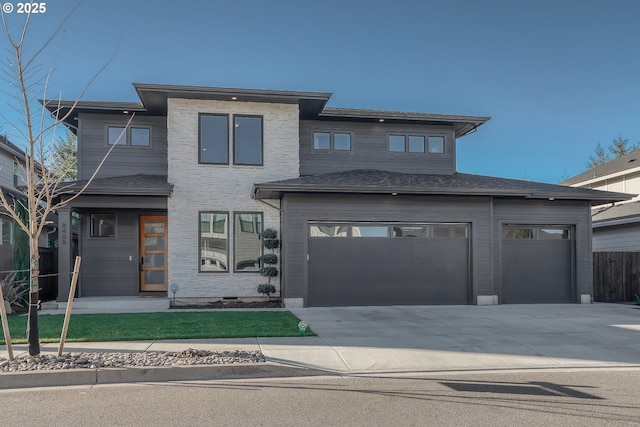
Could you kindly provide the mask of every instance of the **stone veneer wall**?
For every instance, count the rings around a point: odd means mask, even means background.
[[[227,297],[258,297],[257,285],[267,280],[258,273],[234,273],[231,258],[228,272],[214,273],[199,273],[199,245],[198,224],[200,211],[229,211],[229,227],[233,228],[233,212],[244,211],[263,212],[264,228],[274,228],[280,232],[280,211],[250,198],[253,183],[295,178],[299,175],[299,105],[244,102],[177,99],[168,99],[168,182],[174,185],[173,193],[168,202],[168,259],[169,283],[176,283],[181,287],[176,296],[180,299],[204,301]],[[198,113],[212,113],[258,115],[263,116],[263,166],[245,166],[198,164]],[[229,245],[229,254],[233,254],[233,238],[230,234]],[[229,154],[231,164],[233,157],[233,147],[230,143]],[[275,284],[279,294],[280,277],[276,277]],[[269,200],[270,204],[279,206],[279,200]],[[231,127],[228,134],[233,135]]]

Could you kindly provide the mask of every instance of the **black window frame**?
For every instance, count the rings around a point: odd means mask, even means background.
[[[260,211],[233,211],[233,216],[233,273],[255,273],[259,274],[260,269],[259,260],[258,258],[258,264],[257,270],[253,271],[241,270],[237,269],[237,263],[238,259],[237,252],[238,246],[237,242],[238,234],[236,231],[236,218],[240,219],[240,215],[259,215],[260,219],[260,223],[259,227],[262,229],[256,231],[257,225],[254,217],[254,221],[252,225],[254,231],[249,233],[258,235],[259,253],[258,257],[262,256],[264,253],[264,248],[262,242],[262,234],[264,227],[264,213]],[[241,223],[239,221],[239,223],[241,228]]]
[[[99,239],[113,239],[117,238],[117,216],[115,213],[107,212],[97,212],[89,214],[89,237]],[[113,223],[113,235],[101,235],[94,232],[94,216],[111,216]]]
[[[207,273],[205,274],[214,273],[230,273],[229,265],[230,255],[229,257],[230,249],[230,233],[229,224],[230,212],[228,211],[213,210],[213,211],[206,210],[198,212],[198,256],[197,260],[198,266],[198,273]],[[227,221],[227,226],[226,233],[216,233],[219,234],[224,234],[226,237],[226,270],[202,270],[202,214],[222,214],[226,215]],[[215,233],[214,223],[212,220],[212,227],[209,233]]]
[[[109,147],[116,145],[120,147],[134,148],[139,149],[147,149],[151,148],[152,144],[152,126],[148,125],[131,125],[110,123],[106,125],[106,145]],[[133,129],[144,129],[148,130],[148,141],[147,145],[132,145],[132,134]],[[110,137],[110,129],[123,129],[124,131],[121,140],[116,144],[112,144]]]
[[[230,116],[229,114],[213,113],[198,113],[198,164],[225,165],[229,165],[229,155],[230,157],[229,142],[230,134],[229,130]],[[203,161],[202,156],[203,149],[202,140],[202,117],[208,117],[206,116],[224,117],[226,120],[226,152],[225,161],[221,162]]]
[[[319,129],[317,130],[313,130],[312,133],[311,150],[314,152],[340,152],[345,153],[352,152],[352,132],[341,130],[329,130]],[[315,134],[325,134],[329,136],[329,148],[315,148]],[[335,143],[335,135],[348,135],[349,139],[349,149],[337,149]]]
[[[446,150],[446,137],[442,135],[431,135],[427,137],[426,145],[425,150],[426,148],[426,153],[432,155],[436,155],[445,154]],[[442,151],[431,151],[430,146],[431,148],[431,141],[432,137],[433,139],[437,138],[441,138],[442,140]]]
[[[264,166],[264,116],[262,115],[234,114],[231,119],[232,127],[233,127],[231,136],[232,140],[233,161],[233,165],[244,166]],[[255,118],[260,119],[260,163],[241,163],[237,161],[236,157],[236,148],[238,145],[236,139],[236,118]]]

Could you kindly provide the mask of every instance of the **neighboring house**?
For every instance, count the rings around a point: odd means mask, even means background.
[[[72,211],[80,214],[81,296],[167,294],[168,284],[179,284],[177,299],[184,303],[231,298],[258,298],[257,286],[267,280],[259,274],[259,255],[264,253],[259,236],[266,227],[278,230],[281,243],[276,283],[286,307],[354,305],[546,303],[590,302],[592,275],[590,206],[629,199],[625,194],[458,173],[456,169],[456,140],[474,131],[489,119],[481,117],[334,108],[326,107],[329,93],[134,84],[141,102],[80,102],[65,124],[78,135],[79,181],[68,192],[78,192],[122,131],[126,137],[121,139],[86,192],[59,212],[60,241],[59,256],[61,270],[70,268],[72,260],[68,234]],[[59,300],[67,298],[68,286],[60,285]],[[61,107],[66,113],[74,103],[65,101]],[[124,126],[135,112],[128,129]]]
[[[11,142],[4,136],[0,135],[0,185],[8,200],[25,200],[25,194],[20,190],[26,183],[26,173],[24,169],[25,155],[23,150]],[[14,270],[14,245],[17,231],[17,226],[11,217],[6,214],[0,214],[0,276],[4,277],[9,272]],[[39,244],[44,271],[48,274],[55,273],[57,265],[53,262],[54,258],[53,251],[49,250],[49,237],[54,236],[55,227],[46,227],[40,237]],[[55,287],[56,278],[50,275],[50,278],[43,281],[43,287]],[[46,291],[47,295],[53,294],[54,288]],[[51,298],[55,298],[54,294]]]
[[[594,207],[592,211],[593,239],[593,252],[624,251],[640,251],[640,149],[630,153],[561,182],[561,184],[579,188],[586,188],[607,191],[630,193],[635,196],[629,200]]]

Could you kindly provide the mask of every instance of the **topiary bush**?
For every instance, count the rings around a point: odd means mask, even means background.
[[[278,270],[275,266],[278,262],[278,256],[274,253],[275,249],[279,248],[280,241],[277,239],[278,233],[276,230],[270,228],[263,230],[262,239],[264,248],[272,251],[259,257],[259,260],[261,264],[260,273],[263,276],[268,278],[268,283],[258,285],[258,292],[267,295],[269,302],[270,300],[270,295],[276,292],[275,286],[271,284],[271,278],[278,276]]]

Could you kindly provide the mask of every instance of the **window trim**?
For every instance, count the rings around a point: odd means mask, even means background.
[[[237,235],[235,225],[236,218],[239,218],[239,215],[247,215],[247,214],[260,216],[260,224],[263,229],[258,232],[258,238],[260,249],[260,253],[259,257],[264,254],[264,247],[262,243],[262,234],[264,230],[264,213],[260,211],[234,211],[233,215],[233,271],[235,273],[244,274],[248,273],[259,274],[260,272],[260,260],[258,260],[258,270],[254,271],[238,270],[237,267],[237,248],[238,246],[236,241]],[[256,225],[254,219],[254,226]]]
[[[447,143],[447,135],[437,134],[433,135],[408,132],[388,132],[387,134],[386,149],[388,154],[399,155],[403,154],[416,155],[422,155],[433,156],[445,154],[447,153],[446,145]],[[424,138],[424,151],[410,151],[410,137],[420,137]],[[390,145],[392,136],[403,137],[404,139],[404,151],[392,151]],[[442,152],[429,152],[429,140],[432,138],[442,138],[443,146]]]
[[[203,211],[198,211],[198,255],[197,259],[198,267],[198,273],[202,273],[206,274],[213,273],[217,274],[220,273],[230,273],[229,264],[230,240],[229,236],[230,234],[229,223],[230,211],[221,211],[217,210],[213,211],[205,210]],[[226,236],[226,243],[227,263],[226,270],[202,270],[202,219],[201,221],[202,214],[223,214],[227,215],[227,229],[225,234]],[[213,233],[213,222],[212,225],[211,233]]]
[[[229,133],[230,116],[229,114],[217,113],[209,113],[200,112],[198,115],[198,154],[197,152],[198,160],[198,164],[211,165],[229,165],[229,160],[230,152],[229,148],[230,132]],[[201,121],[203,116],[210,116],[225,117],[227,122],[226,131],[226,160],[223,162],[215,162],[203,161],[201,156],[202,150],[202,130]]]
[[[129,133],[128,146],[132,147],[133,148],[138,148],[147,149],[152,147],[152,127],[150,126],[141,125],[137,125],[135,126],[130,126],[128,132]],[[145,145],[133,145],[132,140],[132,131],[135,129],[144,129],[148,130],[148,143]]]
[[[407,135],[405,134],[393,133],[388,133],[387,136],[387,153],[397,154],[402,153],[406,153],[407,151]],[[403,150],[391,150],[391,137],[402,137],[403,139]]]
[[[426,143],[425,150],[426,154],[433,155],[441,155],[446,153],[446,137],[442,135],[431,135],[426,138]],[[442,138],[442,151],[438,151],[434,152],[430,151],[430,142],[431,138]]]
[[[108,123],[106,126],[105,137],[106,135],[106,146],[110,148],[115,145],[119,147],[124,147],[136,149],[150,149],[152,146],[152,137],[153,131],[151,125],[142,125],[144,124],[136,125],[131,124],[129,125],[125,124]],[[147,129],[149,132],[149,140],[147,145],[131,145],[131,133],[132,129]],[[110,144],[109,131],[110,128],[120,128],[124,129],[123,136],[118,144]]]
[[[115,212],[94,212],[89,214],[89,237],[93,239],[93,238],[98,239],[117,239],[118,235],[117,216]],[[96,215],[109,215],[113,217],[113,235],[105,236],[94,234],[93,223],[93,217]]]
[[[264,115],[234,114],[233,114],[231,118],[232,134],[230,135],[231,139],[233,155],[233,166],[264,166]],[[236,157],[236,130],[235,119],[238,118],[260,118],[260,163],[241,163],[237,162]],[[229,154],[226,159],[229,160]]]
[[[316,130],[312,130],[312,135],[310,147],[312,152],[317,153],[326,152],[335,152],[348,153],[353,151],[352,147],[353,133],[352,131],[340,130],[314,129]],[[335,134],[345,135],[349,135],[349,149],[335,149]],[[315,148],[315,134],[329,134],[329,148]]]

